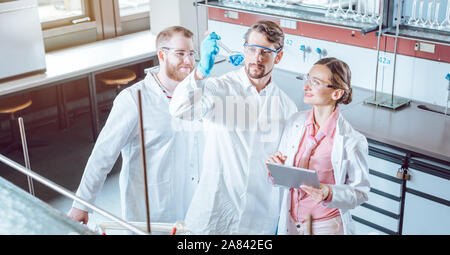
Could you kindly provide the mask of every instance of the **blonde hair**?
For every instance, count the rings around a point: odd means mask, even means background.
[[[173,35],[177,33],[181,33],[184,37],[188,38],[192,38],[193,37],[193,33],[188,29],[180,26],[172,26],[163,30],[159,33],[158,34],[156,40],[156,48],[159,49],[163,44],[167,43],[171,39]]]
[[[344,92],[343,96],[338,100],[337,99],[337,104],[349,104],[352,100],[351,74],[349,66],[343,61],[336,58],[331,57],[329,58],[325,58],[321,59],[314,64],[317,64],[327,66],[331,73],[330,81],[331,80],[333,86],[337,89],[342,89]]]

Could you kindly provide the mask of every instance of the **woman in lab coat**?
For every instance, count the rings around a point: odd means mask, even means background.
[[[318,175],[320,183],[320,189],[302,185],[297,189],[285,189],[283,196],[278,228],[278,234],[353,234],[354,232],[350,210],[368,200],[369,185],[367,160],[368,154],[368,144],[366,138],[351,126],[340,113],[338,104],[349,104],[352,99],[352,89],[350,85],[351,74],[348,65],[342,61],[335,58],[324,58],[315,63],[308,74],[304,89],[305,93],[304,102],[313,106],[311,110],[298,112],[291,117],[286,124],[279,147],[279,151],[270,156],[267,162],[275,163],[315,170]]]

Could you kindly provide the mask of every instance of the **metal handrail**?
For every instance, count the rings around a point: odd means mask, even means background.
[[[17,163],[1,154],[0,155],[0,161],[16,170],[21,172],[39,182],[61,194],[66,196],[80,203],[102,215],[118,223],[124,227],[138,234],[143,235],[148,235],[149,233],[141,230],[125,221],[94,205],[88,202],[77,196],[72,192],[61,186],[30,170]]]

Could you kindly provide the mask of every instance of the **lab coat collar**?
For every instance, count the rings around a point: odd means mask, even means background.
[[[312,114],[309,109],[308,111],[304,111],[303,114],[294,120],[294,125],[300,130],[305,127],[306,127],[307,124],[312,123],[309,119],[309,114]],[[345,136],[346,134],[345,128],[341,128],[345,126],[345,121],[340,111],[337,117],[335,135]],[[337,113],[335,111],[333,114]],[[335,109],[338,110],[338,108]]]
[[[348,130],[346,129],[346,125],[345,120],[341,113],[337,118],[335,131],[334,136],[332,159],[333,166],[336,166],[337,171],[339,171],[342,162],[341,161],[343,148],[345,143]],[[293,122],[294,127],[296,128],[294,141],[299,143],[306,129],[305,128],[308,122],[308,118],[310,111],[306,111],[300,112],[298,116]],[[335,174],[335,178],[343,178],[339,174]],[[292,162],[289,163],[293,164],[293,157],[290,159]]]
[[[164,98],[168,103],[169,101],[169,99],[168,99],[166,94],[162,91],[162,89],[159,85],[157,81],[152,74],[152,71],[155,76],[159,71],[159,68],[155,68],[155,69],[150,70],[147,74],[144,80],[145,86],[145,87],[149,89],[154,93],[156,93],[159,97]]]
[[[325,125],[321,126],[319,131],[323,133],[326,136],[333,136],[333,133],[337,124],[337,120],[340,114],[340,110],[338,106],[337,105],[335,109],[324,124]],[[314,118],[314,111],[315,110],[311,109],[306,120],[305,126],[311,125],[315,125]]]

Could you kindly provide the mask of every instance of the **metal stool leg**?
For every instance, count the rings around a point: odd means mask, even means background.
[[[120,91],[121,87],[119,84],[117,87],[116,85],[116,96],[120,93],[121,89]]]
[[[63,85],[58,85],[60,86],[56,86],[57,94],[57,100],[58,118],[59,128],[62,129],[66,129],[70,127],[70,123],[68,114],[67,109],[67,107],[65,93]]]
[[[17,125],[15,123],[15,118],[14,113],[11,113],[9,121],[10,131],[11,137],[11,141],[6,148],[5,148],[1,150],[1,154],[6,154],[16,150],[20,148],[20,146],[18,134],[16,130]]]

